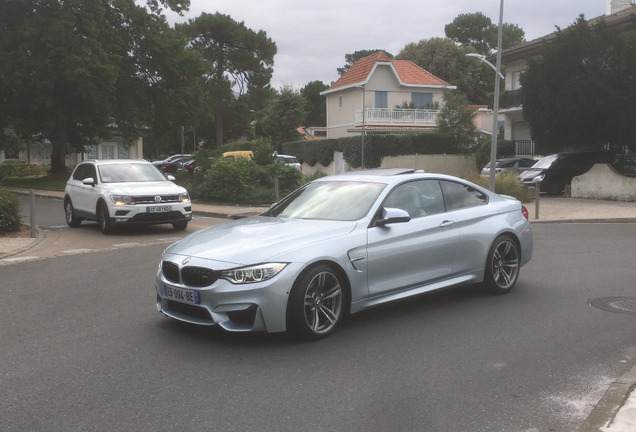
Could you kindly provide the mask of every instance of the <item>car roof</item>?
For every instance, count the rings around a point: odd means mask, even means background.
[[[442,179],[454,181],[458,180],[463,182],[467,181],[452,176],[434,173],[426,173],[422,170],[418,170],[405,168],[393,168],[389,169],[378,169],[358,171],[353,171],[332,176],[322,177],[314,181],[350,181],[373,182],[389,184],[397,184],[406,180],[429,179]]]
[[[88,159],[83,161],[80,163],[89,162],[100,165],[113,164],[130,163],[134,163],[151,164],[151,163],[143,159],[104,159],[100,160],[96,159]]]

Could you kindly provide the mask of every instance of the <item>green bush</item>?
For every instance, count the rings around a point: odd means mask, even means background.
[[[19,177],[44,176],[48,174],[47,168],[39,165],[31,164],[26,164],[22,162],[13,162],[11,163],[5,163],[0,165],[0,179],[11,177]]]
[[[0,231],[7,232],[15,232],[21,227],[20,204],[16,195],[6,190],[0,189]]]
[[[505,172],[495,176],[495,193],[503,195],[508,195],[514,197],[523,203],[532,201],[534,197],[532,195],[528,190],[518,179],[516,173],[512,172]],[[489,176],[481,176],[476,171],[467,175],[467,180],[486,188],[489,188],[489,184],[490,180]]]

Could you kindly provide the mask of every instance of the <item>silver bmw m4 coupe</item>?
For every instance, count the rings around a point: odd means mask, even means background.
[[[507,293],[515,286],[521,267],[531,260],[533,248],[533,237],[527,211],[517,199],[498,195],[472,183],[450,176],[395,169],[350,173],[318,179],[293,192],[261,215],[219,225],[199,231],[168,247],[163,254],[155,278],[157,310],[169,317],[194,324],[219,326],[228,331],[288,332],[305,339],[318,339],[330,335],[347,315],[370,307],[443,288],[461,285],[485,286],[494,294]]]

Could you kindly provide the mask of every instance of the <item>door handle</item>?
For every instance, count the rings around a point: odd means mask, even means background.
[[[442,228],[446,228],[451,226],[455,224],[455,221],[451,220],[444,220],[439,226]]]

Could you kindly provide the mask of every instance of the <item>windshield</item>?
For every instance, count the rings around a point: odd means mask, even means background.
[[[115,164],[99,165],[99,173],[101,182],[106,183],[131,182],[164,181],[167,181],[161,172],[156,169],[153,164],[131,163],[122,163],[120,164]]]
[[[550,167],[553,162],[557,159],[558,155],[551,155],[543,158],[537,162],[537,163],[532,166],[533,169],[545,169]]]
[[[377,198],[386,185],[380,183],[360,182],[316,182],[296,191],[279,204],[266,213],[266,215],[295,219],[312,219],[346,221],[358,220],[366,215]]]

